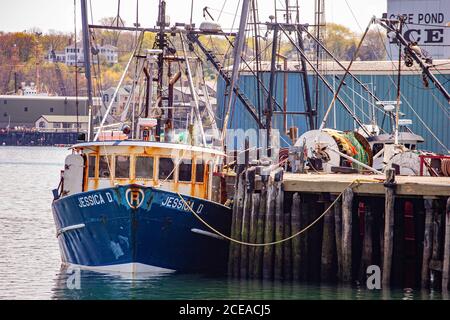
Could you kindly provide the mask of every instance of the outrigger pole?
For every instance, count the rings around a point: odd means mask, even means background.
[[[88,106],[89,118],[88,141],[92,141],[93,131],[93,94],[92,89],[91,66],[91,61],[90,38],[90,34],[88,22],[87,0],[81,0],[82,27],[83,41],[84,62],[85,68],[85,75],[87,83]],[[78,69],[78,61],[76,61],[76,66]],[[76,40],[76,34],[75,36],[75,42]]]
[[[354,61],[355,61],[359,53],[360,49],[369,30],[374,20],[374,18],[372,18],[369,23],[362,37],[361,38],[356,50],[353,56],[353,58],[350,62],[344,74],[341,79],[337,89],[334,94],[334,96],[325,114],[321,124],[319,130],[323,130],[325,128],[328,118],[329,115],[334,106],[343,85],[344,85],[345,81],[346,78],[349,73]]]
[[[233,94],[235,86],[238,80],[241,62],[241,55],[243,51],[245,42],[245,34],[247,23],[248,13],[249,15],[250,0],[243,0],[239,30],[236,41],[237,44],[234,48],[233,63],[233,67],[231,81],[230,85],[229,92],[228,102],[224,119],[222,131],[222,143],[224,143],[226,135],[229,119],[230,114],[233,102],[234,94]]]
[[[280,29],[295,48],[305,60],[319,77],[329,90],[334,94],[334,90],[330,83],[326,79],[314,65],[307,57],[306,54],[297,44],[292,38],[282,24],[277,24]],[[351,116],[359,126],[368,136],[372,135],[363,124],[361,121],[351,109],[340,96],[335,97],[341,104],[344,108]]]

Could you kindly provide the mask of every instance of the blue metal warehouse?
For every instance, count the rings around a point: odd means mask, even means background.
[[[420,70],[416,67],[408,68],[403,64],[401,81],[402,101],[401,110],[404,119],[411,119],[413,123],[409,127],[416,133],[424,137],[425,141],[420,147],[427,150],[447,154],[450,148],[450,107],[446,100],[430,81],[429,88],[424,86]],[[350,70],[383,101],[396,100],[397,90],[397,65],[390,61],[373,61],[369,62],[355,61]],[[348,75],[340,95],[364,123],[369,124],[372,118],[376,119],[378,124],[389,132],[390,123],[389,119],[383,119],[384,114],[374,102],[372,98]],[[280,106],[283,106],[284,94],[284,83],[287,78],[287,111],[305,111],[304,89],[302,75],[298,72],[299,62],[290,61],[286,72],[278,72],[276,78],[276,98]],[[353,119],[337,101],[336,106],[328,119],[327,127],[342,130],[353,130],[355,126]],[[257,128],[255,121],[246,111],[244,107],[237,99],[229,127],[235,129],[240,128],[246,130],[250,128]],[[240,86],[250,100],[257,106],[257,89],[255,76],[243,68],[240,79]],[[337,88],[344,71],[334,62],[328,61],[322,63],[320,68],[330,84]],[[318,102],[318,121],[320,122],[332,99],[333,95],[319,79]],[[440,81],[449,91],[450,87],[450,60],[435,60],[437,68],[435,73]],[[305,116],[299,115],[288,115],[286,128],[294,126],[299,127],[299,136],[308,129]],[[282,146],[290,145],[290,140],[284,131],[284,115],[274,115],[274,128],[279,129],[282,136]],[[226,90],[224,81],[219,80],[217,85],[218,93],[218,109],[222,111],[226,98]],[[314,105],[315,89],[315,77],[312,70],[308,70],[309,85]],[[269,63],[264,63],[262,67],[265,71],[262,76],[267,86],[269,79]],[[343,62],[344,66],[348,66],[348,62]],[[218,115],[222,120],[224,115]]]

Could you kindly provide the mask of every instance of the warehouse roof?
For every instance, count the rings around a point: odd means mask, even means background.
[[[369,75],[393,73],[397,72],[398,64],[394,61],[354,61],[350,70],[353,73],[362,75],[367,74]],[[337,62],[329,60],[320,62],[319,69],[322,73],[327,73],[342,74],[346,72]],[[441,73],[450,74],[450,59],[445,60],[435,60],[433,61],[435,68],[430,69],[432,72],[437,70]],[[421,73],[421,69],[415,64],[410,68],[403,63],[402,64],[402,74],[414,74]],[[298,60],[294,61],[288,61],[288,71],[298,71],[301,67],[301,63]],[[261,70],[265,72],[270,71],[271,64],[270,61],[263,61],[261,64]],[[250,71],[245,64],[241,64],[241,71],[245,73]],[[256,66],[255,62],[248,62],[252,70],[256,70]],[[347,68],[351,61],[341,61],[342,65]],[[278,70],[284,70],[283,66],[283,62],[279,61]],[[308,72],[313,72],[312,68],[308,65]],[[232,70],[230,66],[227,70]]]
[[[81,123],[85,123],[89,122],[89,116],[76,116],[56,115],[42,115],[38,120],[42,118],[44,118],[47,122],[52,123],[77,123],[77,122]]]

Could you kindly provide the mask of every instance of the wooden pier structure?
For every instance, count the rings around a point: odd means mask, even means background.
[[[367,278],[367,267],[375,265],[380,267],[382,286],[388,287],[448,289],[450,272],[450,178],[440,177],[396,176],[394,170],[387,170],[386,175],[324,174],[320,173],[304,174],[285,173],[282,167],[269,165],[243,168],[238,170],[235,181],[231,238],[236,240],[231,243],[229,258],[229,276],[234,278],[251,279],[267,279],[321,283],[360,283],[365,286]]]

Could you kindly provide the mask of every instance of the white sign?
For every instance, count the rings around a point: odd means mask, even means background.
[[[417,41],[421,48],[427,51],[433,59],[446,59],[450,58],[450,25],[450,0],[388,0],[387,11],[387,17],[394,20],[398,15],[402,15],[406,17],[406,25],[402,33],[407,41]],[[398,59],[398,51],[392,48],[392,59]]]

